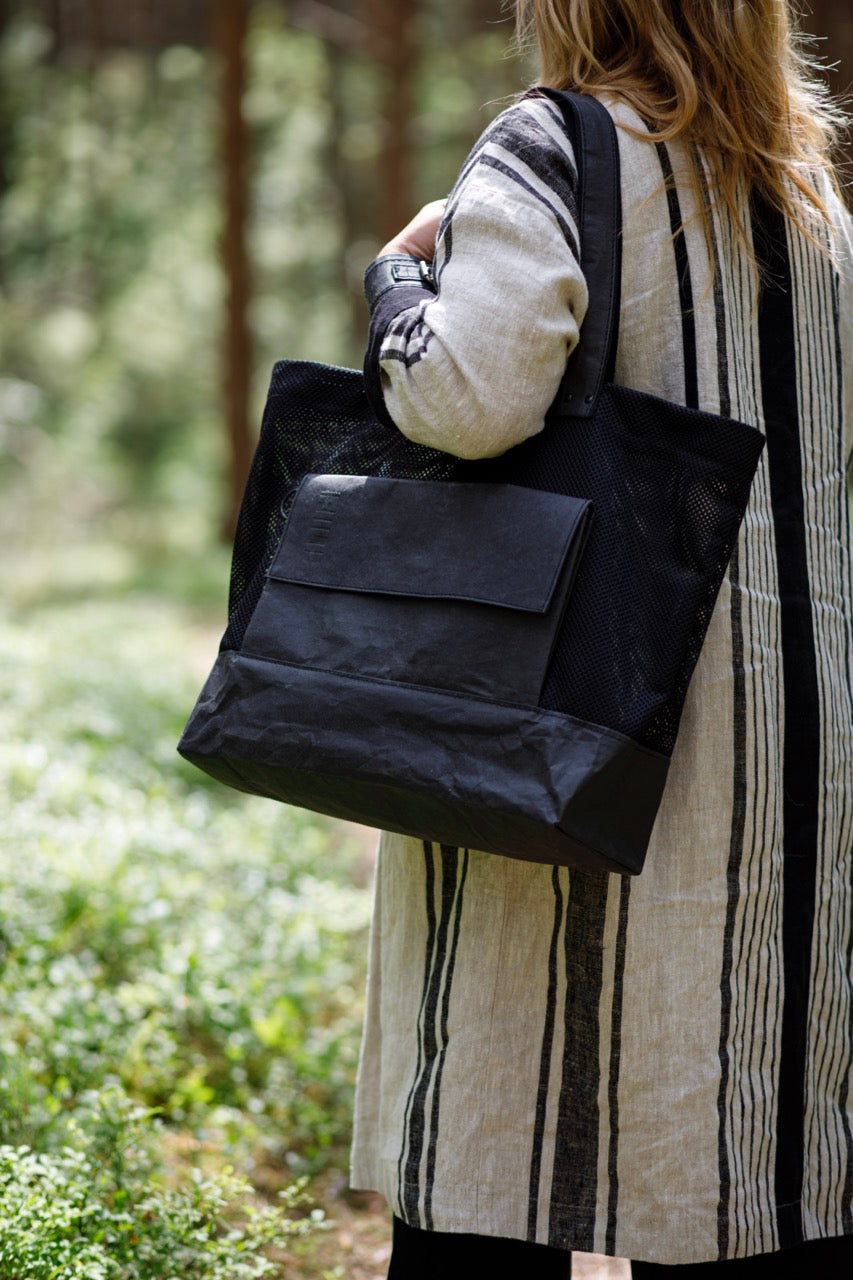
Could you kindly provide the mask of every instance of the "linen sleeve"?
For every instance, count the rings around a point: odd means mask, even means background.
[[[373,313],[365,369],[367,390],[380,417],[413,440],[467,459],[498,455],[540,431],[578,337],[588,298],[579,263],[576,200],[577,175],[572,149],[558,108],[546,99],[525,99],[498,117],[475,145],[452,191],[438,233],[434,266],[435,291],[409,286],[387,291]]]

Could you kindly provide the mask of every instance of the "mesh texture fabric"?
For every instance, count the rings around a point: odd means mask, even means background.
[[[545,680],[539,705],[617,730],[641,744],[669,756],[674,746],[683,704],[748,500],[752,476],[764,441],[758,431],[743,424],[693,410],[621,387],[609,386],[601,393],[594,418],[559,418],[546,425],[547,442],[534,440],[500,460],[501,478],[532,487],[555,488],[591,499],[594,514],[584,556]]]
[[[275,366],[260,439],[242,507],[234,546],[228,626],[221,648],[239,649],[285,525],[290,502],[304,473],[313,472],[442,481],[447,479],[501,482],[591,499],[594,510],[588,542],[545,679],[540,706],[615,730],[660,753],[671,754],[685,697],[745,508],[763,437],[753,428],[621,387],[606,386],[590,419],[551,415],[543,433],[497,459],[469,463],[413,443],[379,423],[369,407],[360,373],[302,362],[282,362]]]
[[[239,649],[285,526],[287,514],[301,479],[309,473],[383,476],[404,479],[442,480],[452,477],[458,461],[447,454],[415,444],[380,423],[369,405],[361,372],[303,361],[280,361],[274,366],[258,443],[243,498],[233,548],[229,597],[229,624],[220,646],[222,650]]]

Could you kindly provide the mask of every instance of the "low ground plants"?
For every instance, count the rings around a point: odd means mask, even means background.
[[[204,593],[156,591],[150,565],[130,558],[109,575],[93,544],[53,548],[50,560],[7,575],[0,637],[0,887],[0,1274],[18,1280],[253,1276],[264,1274],[270,1241],[285,1239],[302,1211],[258,1206],[247,1217],[244,1185],[223,1170],[229,1163],[273,1189],[345,1163],[360,1016],[368,900],[363,851],[335,826],[282,806],[229,793],[190,768],[175,754],[175,741],[215,648],[216,631]]]
[[[322,1211],[302,1212],[306,1200],[299,1184],[292,1185],[279,1197],[281,1204],[259,1207],[252,1202],[249,1183],[225,1169],[207,1177],[198,1172],[171,1186],[158,1155],[151,1114],[134,1106],[115,1088],[86,1095],[63,1124],[63,1143],[54,1150],[40,1153],[25,1146],[0,1146],[0,1270],[4,1276],[32,1280],[214,1280],[251,1280],[280,1273],[272,1251],[281,1256],[285,1246],[324,1228]]]

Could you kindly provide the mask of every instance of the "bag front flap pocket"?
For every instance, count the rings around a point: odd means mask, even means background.
[[[269,576],[278,580],[348,591],[464,600],[533,612],[547,611],[572,543],[587,515],[589,503],[581,499],[505,485],[325,475],[307,476],[300,487]]]
[[[302,483],[268,580],[245,635],[244,653],[365,678],[432,687],[535,706],[583,546],[591,508],[587,501],[512,486],[313,475]]]

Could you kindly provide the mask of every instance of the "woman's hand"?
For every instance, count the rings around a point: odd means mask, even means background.
[[[387,254],[407,254],[431,263],[434,256],[437,232],[446,203],[446,198],[427,203],[404,228],[401,232],[384,246],[377,256],[381,257]]]

